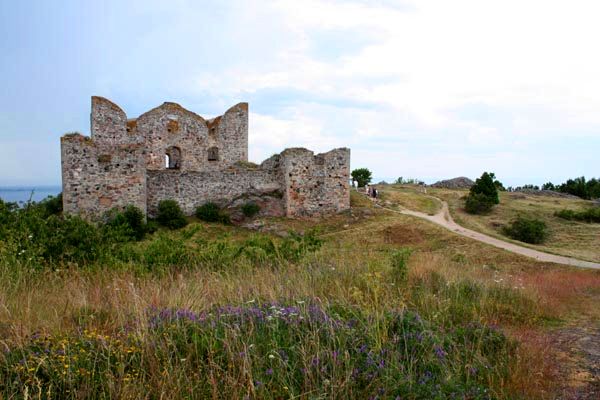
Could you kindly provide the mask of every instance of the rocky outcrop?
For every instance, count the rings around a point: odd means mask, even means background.
[[[458,177],[456,178],[439,181],[430,186],[438,188],[455,189],[469,189],[474,185],[474,181],[466,177]]]

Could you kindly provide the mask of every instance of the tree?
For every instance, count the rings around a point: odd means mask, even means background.
[[[476,179],[475,184],[471,187],[470,191],[470,195],[478,194],[482,194],[489,198],[493,204],[499,204],[498,188],[495,183],[495,174],[493,173],[484,172],[480,178]]]
[[[482,214],[490,211],[494,204],[499,204],[498,187],[503,185],[495,179],[495,174],[484,172],[481,177],[476,180],[474,185],[471,187],[470,192],[465,201],[465,209],[468,213],[475,214]]]
[[[551,182],[548,182],[542,185],[542,190],[550,190],[554,191],[556,189],[555,185]]]
[[[600,182],[597,178],[593,178],[586,182],[586,178],[582,176],[578,178],[572,179],[568,179],[565,183],[555,186],[555,190],[562,192],[571,194],[580,197],[584,199],[594,199],[600,197]]]
[[[370,183],[372,179],[372,175],[371,171],[366,168],[359,168],[352,171],[351,174],[353,180],[357,181],[358,187],[363,187],[369,183]]]
[[[498,191],[506,191],[506,189],[503,185],[499,180],[495,180],[494,183]]]

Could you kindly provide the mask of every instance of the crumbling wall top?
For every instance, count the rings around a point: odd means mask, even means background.
[[[193,112],[188,110],[177,103],[171,102],[164,102],[164,103],[140,115],[137,119],[139,121],[149,119],[153,114],[174,113],[181,113],[206,125],[206,120],[201,116]]]

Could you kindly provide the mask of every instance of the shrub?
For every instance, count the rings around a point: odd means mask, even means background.
[[[63,209],[63,200],[62,193],[60,193],[56,196],[49,196],[38,204],[44,208],[46,216],[54,215],[58,215],[62,213]]]
[[[246,217],[251,218],[258,214],[260,210],[260,206],[254,202],[248,202],[243,205],[241,209],[243,213]]]
[[[537,219],[530,219],[519,217],[513,221],[510,226],[503,227],[505,234],[513,239],[532,244],[540,244],[547,238],[547,228],[545,223]]]
[[[467,196],[465,203],[465,209],[468,213],[473,214],[483,214],[489,212],[492,208],[494,204],[492,199],[484,194],[480,193],[472,193]]]
[[[394,279],[399,283],[405,283],[408,279],[408,270],[407,263],[409,258],[412,253],[412,249],[408,248],[402,248],[397,250],[396,250],[391,254],[391,258],[390,260]]]
[[[565,209],[555,213],[555,216],[568,220],[574,220],[586,222],[591,223],[600,223],[600,207],[596,207],[581,211],[577,211]]]
[[[156,219],[158,223],[162,225],[171,229],[178,229],[183,227],[187,225],[187,221],[178,203],[174,200],[163,200],[159,203],[158,210]]]
[[[285,238],[279,247],[279,254],[286,260],[294,262],[300,260],[306,253],[317,251],[322,245],[323,241],[317,236],[317,232],[315,230],[311,230],[302,235],[298,234],[294,232],[290,232],[289,237]]]
[[[81,264],[96,260],[100,254],[104,244],[101,230],[96,226],[78,217],[70,216],[47,215],[47,209],[39,203],[29,203],[24,207],[20,208],[14,203],[7,203],[0,201],[0,241],[6,244],[20,261],[36,268],[54,263],[70,262]]]
[[[201,220],[208,222],[220,222],[226,224],[230,224],[230,219],[229,215],[225,212],[216,204],[212,202],[208,202],[196,208],[196,212],[195,215]]]
[[[128,205],[123,212],[115,211],[117,210],[112,211],[106,226],[110,229],[119,231],[127,238],[138,240],[142,240],[147,231],[144,213],[138,208],[132,205]]]
[[[219,220],[220,208],[218,205],[212,202],[209,202],[197,207],[195,213],[196,217],[203,221],[210,222],[216,222]]]

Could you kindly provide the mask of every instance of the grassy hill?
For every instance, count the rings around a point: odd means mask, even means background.
[[[549,231],[549,238],[541,245],[530,245],[520,242],[514,242],[526,246],[547,252],[589,261],[600,262],[600,224],[565,220],[554,216],[555,212],[565,209],[578,210],[584,210],[592,206],[592,202],[578,199],[552,197],[520,193],[500,192],[500,205],[494,207],[491,213],[484,215],[474,215],[464,212],[464,197],[468,192],[464,190],[428,189],[428,193],[443,199],[447,201],[453,217],[458,223],[468,228],[509,241],[512,241],[502,233],[502,227],[519,216],[538,219],[545,222]]]
[[[595,329],[600,318],[600,272],[544,264],[457,236],[442,228],[414,218],[374,208],[369,200],[353,191],[351,212],[321,219],[302,220],[272,219],[254,222],[259,231],[196,221],[181,230],[159,230],[140,242],[129,242],[106,248],[92,261],[66,261],[44,262],[22,253],[10,237],[0,243],[0,398],[44,396],[55,398],[107,397],[114,398],[388,398],[429,399],[433,398],[514,399],[553,398],[590,387],[594,364],[572,343],[561,345],[563,339],[578,329]],[[421,199],[417,193],[389,193],[389,200],[435,212],[435,202]]]

